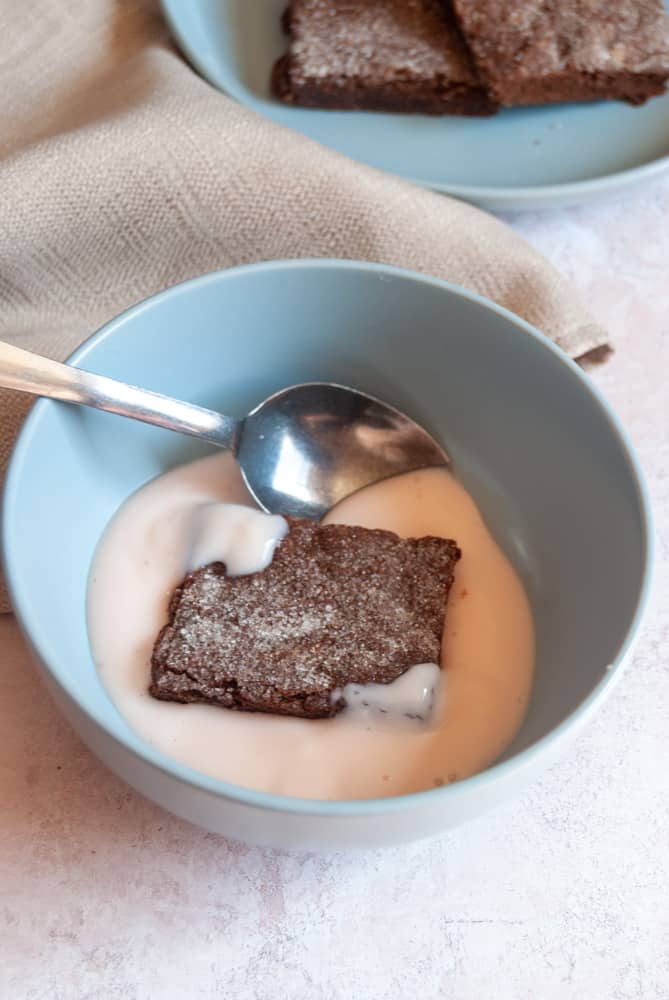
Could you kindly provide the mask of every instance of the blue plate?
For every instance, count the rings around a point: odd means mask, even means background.
[[[287,0],[163,0],[163,9],[182,48],[196,69],[212,84],[258,112],[358,160],[423,185],[495,209],[525,208],[576,202],[621,190],[669,169],[669,95],[654,99],[639,109],[617,102],[507,110],[490,119],[308,110],[285,106],[272,99],[268,88],[273,62],[287,47],[278,22]]]

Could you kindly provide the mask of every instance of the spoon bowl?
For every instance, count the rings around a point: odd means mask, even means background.
[[[250,413],[244,422],[237,449],[237,457],[248,488],[263,509],[292,516],[319,519],[338,502],[364,486],[409,471],[448,464],[448,455],[423,428],[397,409],[367,394],[338,384],[314,382],[289,387],[272,395]]]
[[[286,388],[268,397],[241,420],[36,355],[0,342],[0,386],[104,410],[197,437],[233,451],[250,492],[264,510],[274,514],[320,519],[339,501],[364,486],[409,471],[448,464],[448,455],[422,427],[393,407],[355,389],[332,383],[305,383]]]

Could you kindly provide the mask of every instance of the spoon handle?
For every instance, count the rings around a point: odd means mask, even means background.
[[[210,410],[51,360],[0,341],[0,386],[77,404],[88,406],[194,436],[224,448],[235,449],[242,422],[214,411]]]

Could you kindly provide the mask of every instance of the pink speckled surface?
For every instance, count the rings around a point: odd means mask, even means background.
[[[285,998],[397,1000],[407,997],[503,1000],[665,1000],[669,995],[669,695],[667,656],[669,633],[669,180],[617,202],[515,216],[509,221],[581,287],[594,312],[613,332],[619,350],[591,375],[622,416],[645,466],[656,510],[659,560],[654,599],[634,660],[594,723],[565,758],[525,795],[467,827],[419,845],[366,854],[323,857],[289,855],[232,844],[171,817],[126,788],[97,762],[60,719],[37,679],[12,619],[0,619],[2,694],[0,701],[0,997],[15,1000],[170,1000],[174,998]]]

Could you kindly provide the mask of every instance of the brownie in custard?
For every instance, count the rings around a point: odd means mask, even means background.
[[[338,692],[348,684],[391,683],[415,664],[440,662],[446,605],[460,551],[454,541],[432,536],[406,540],[389,531],[339,525],[322,525],[303,519],[289,519],[289,532],[276,549],[271,564],[259,573],[228,577],[224,563],[214,562],[187,575],[171,597],[168,620],[157,639],[152,654],[150,692],[155,698],[180,702],[200,702],[232,709],[311,718],[332,717],[345,706]]]

